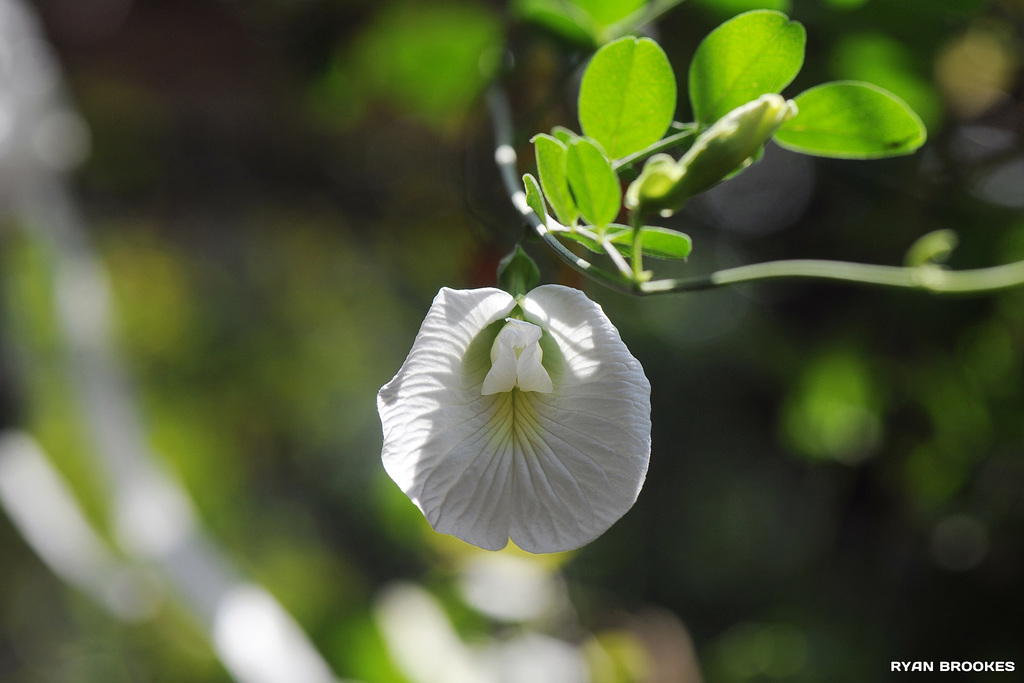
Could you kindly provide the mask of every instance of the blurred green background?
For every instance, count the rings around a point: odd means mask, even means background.
[[[492,286],[495,266],[524,230],[494,171],[490,122],[479,95],[491,74],[504,72],[522,140],[558,124],[577,128],[573,102],[589,44],[639,2],[587,1],[573,6],[592,30],[567,29],[561,2],[382,2],[329,0],[36,0],[74,101],[91,130],[91,155],[72,177],[83,213],[110,276],[117,305],[117,338],[136,382],[149,441],[190,493],[211,536],[247,576],[267,587],[297,619],[339,676],[375,683],[429,680],[403,660],[389,616],[432,596],[454,634],[474,652],[512,653],[511,643],[557,644],[597,682],[896,681],[890,660],[1013,661],[1024,666],[1024,291],[963,299],[803,281],[637,300],[589,285],[530,242],[546,281],[582,287],[605,308],[653,382],[653,450],[648,480],[635,508],[598,541],[572,554],[527,559],[511,550],[512,585],[537,572],[548,595],[540,608],[516,617],[472,596],[483,552],[434,532],[382,470],[375,393],[397,371],[437,288]],[[929,129],[929,144],[913,157],[875,162],[814,161],[771,147],[763,161],[666,223],[694,238],[694,255],[679,273],[779,258],[828,258],[897,265],[916,237],[946,227],[961,236],[951,267],[977,267],[1024,258],[1024,2],[1016,0],[688,0],[665,14],[652,28],[681,78],[700,39],[725,18],[754,7],[779,8],[808,27],[808,61],[788,95],[829,79],[864,79],[890,89],[916,108]],[[194,618],[171,599],[143,624],[123,624],[47,570],[5,515],[0,519],[0,681],[230,681]],[[46,253],[9,218],[0,229],[0,426],[24,428],[38,439],[104,535],[110,513],[55,334]]]

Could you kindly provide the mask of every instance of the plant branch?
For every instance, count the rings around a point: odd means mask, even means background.
[[[696,124],[684,124],[688,127],[681,131],[672,135],[668,136],[649,146],[639,151],[622,158],[612,161],[613,169],[617,171],[632,164],[645,159],[657,153],[662,152],[677,146],[686,139],[695,135],[698,129]]]
[[[495,137],[495,160],[507,192],[513,204],[530,224],[539,236],[563,262],[579,272],[593,278],[614,289],[629,293],[635,293],[635,287],[631,281],[619,274],[608,271],[594,265],[573,253],[558,240],[549,228],[548,222],[555,224],[550,227],[558,231],[571,231],[568,227],[559,224],[549,217],[546,221],[535,213],[528,205],[517,165],[517,155],[512,144],[514,134],[509,104],[505,92],[496,86],[488,92],[488,100]]]
[[[723,286],[767,280],[792,279],[817,279],[867,285],[914,289],[940,294],[981,294],[1024,285],[1024,261],[990,267],[961,271],[952,271],[931,263],[907,267],[879,265],[825,260],[781,260],[735,267],[688,278],[673,278],[643,282],[636,276],[628,277],[602,269],[575,255],[560,242],[551,231],[570,231],[549,217],[539,217],[529,208],[519,174],[516,152],[512,146],[513,128],[508,100],[504,92],[496,85],[488,94],[496,146],[495,159],[512,202],[544,241],[562,261],[579,272],[615,290],[639,296],[710,289]]]

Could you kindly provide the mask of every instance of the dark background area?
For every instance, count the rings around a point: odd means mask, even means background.
[[[340,676],[371,681],[419,681],[396,661],[379,615],[380,596],[396,580],[418,584],[437,600],[466,644],[505,643],[513,632],[543,633],[582,652],[596,681],[695,681],[681,656],[692,646],[708,683],[775,680],[849,682],[913,679],[889,673],[891,660],[1024,662],[1024,289],[976,297],[947,297],[806,281],[641,299],[606,291],[563,269],[537,242],[527,242],[547,281],[580,287],[603,306],[653,383],[653,450],[648,480],[635,508],[601,538],[577,552],[534,559],[572,599],[557,615],[512,626],[479,610],[460,592],[466,569],[483,552],[434,533],[382,470],[374,393],[397,371],[437,288],[493,286],[494,266],[524,231],[496,175],[480,65],[502,63],[522,140],[555,124],[577,128],[572,103],[587,50],[495,3],[418,3],[264,0],[38,0],[35,5],[90,136],[91,153],[70,179],[116,295],[118,343],[135,378],[149,441],[192,496],[208,532],[245,573],[269,589],[296,618]],[[961,237],[950,267],[980,267],[1024,258],[1024,4],[1017,0],[795,0],[787,2],[689,1],[668,12],[653,28],[680,77],[680,119],[686,119],[685,71],[699,40],[726,17],[753,6],[781,9],[808,27],[807,63],[787,96],[829,79],[871,80],[908,100],[929,127],[929,143],[912,157],[870,162],[813,160],[770,146],[764,160],[664,224],[693,236],[694,257],[665,271],[682,274],[780,258],[823,258],[897,265],[918,236],[951,228]],[[196,621],[171,599],[144,624],[121,623],[49,572],[5,516],[0,516],[0,681],[229,681]],[[53,334],[46,262],[9,219],[0,227],[0,425],[25,429],[41,443],[103,535],[110,515]]]

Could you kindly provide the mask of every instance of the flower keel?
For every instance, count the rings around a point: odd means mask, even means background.
[[[523,391],[532,391],[550,393],[553,387],[549,374],[542,365],[543,352],[539,344],[543,333],[540,327],[531,323],[507,317],[506,324],[498,334],[492,346],[490,356],[493,365],[485,377],[481,390],[484,396],[518,388]]]

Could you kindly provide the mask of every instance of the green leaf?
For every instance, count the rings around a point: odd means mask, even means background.
[[[568,150],[565,144],[551,136],[544,134],[539,134],[533,138],[540,183],[548,200],[560,222],[567,225],[572,224],[580,214],[569,188],[566,169]]]
[[[598,141],[613,159],[623,157],[638,151],[660,140],[672,122],[676,104],[676,87],[674,73],[663,50],[651,40],[626,37],[603,46],[593,57],[584,74],[580,88],[579,101],[579,120],[584,133]]]
[[[782,13],[769,10],[755,10],[740,15],[718,27],[701,42],[691,63],[689,74],[689,93],[694,115],[700,124],[709,125],[733,109],[764,94],[778,94],[794,79],[803,65],[806,36],[804,28],[800,23],[791,21]]]
[[[810,155],[850,159],[873,159],[911,154],[926,141],[926,131],[919,117],[901,100],[891,93],[871,84],[852,81],[840,81],[821,85],[806,91],[795,98],[799,113],[780,128],[775,135],[776,142],[786,148]]]
[[[692,251],[692,239],[684,233],[657,226],[645,226],[641,229],[642,235],[642,250],[644,255],[662,259],[686,260]],[[623,255],[628,257],[632,255],[632,237],[630,235],[625,248],[618,248]],[[617,235],[612,241],[619,245],[621,238]]]
[[[531,174],[527,173],[522,178],[524,184],[527,204],[531,210],[535,213],[542,222],[546,224],[547,220],[547,213],[543,196],[536,180]]]
[[[583,218],[596,227],[600,229],[612,222],[618,214],[621,203],[621,186],[609,160],[601,149],[586,137],[575,140],[569,147],[566,166],[569,185],[575,198],[578,209]]]
[[[562,126],[554,126],[551,131],[551,135],[564,144],[567,145],[579,137],[575,132]]]
[[[687,234],[657,226],[644,226],[642,230],[643,234],[643,254],[654,258],[682,260],[687,259],[692,250],[692,241]],[[632,257],[633,232],[630,227],[618,224],[610,224],[604,235],[624,257]],[[604,253],[605,251],[597,241],[575,232],[564,232],[557,235],[573,240],[595,253]]]

